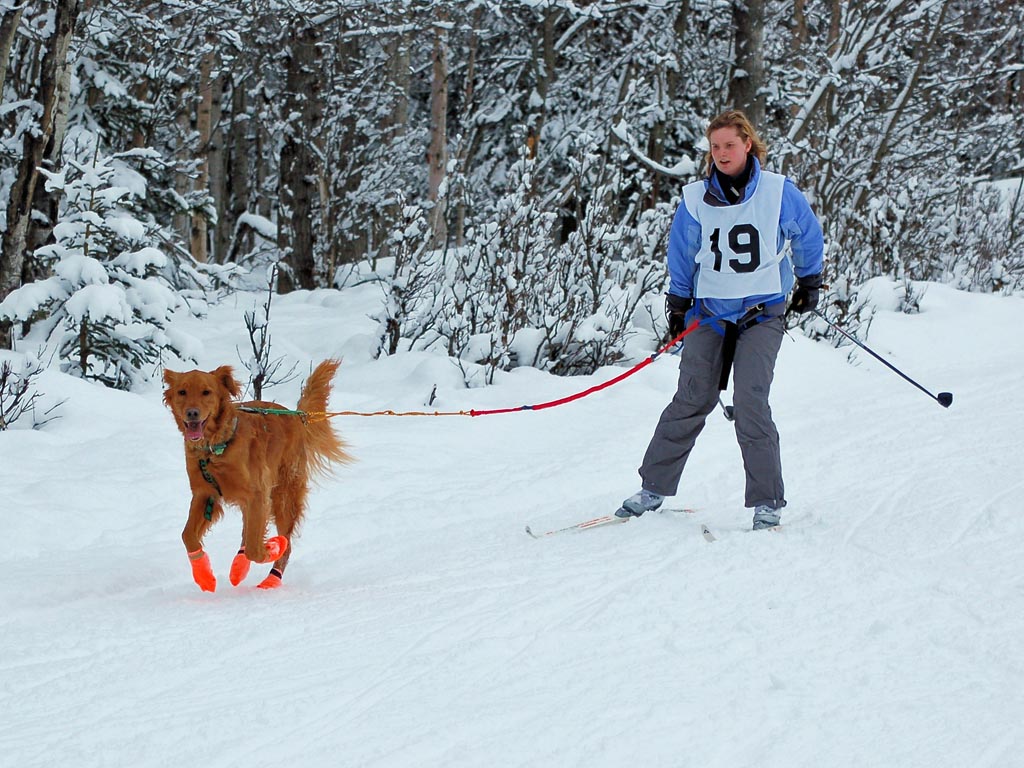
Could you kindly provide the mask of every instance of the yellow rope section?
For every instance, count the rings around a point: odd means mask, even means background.
[[[335,412],[306,412],[306,420],[310,422],[323,421],[338,416],[356,416],[360,417],[381,416],[414,416],[418,417],[427,416],[473,416],[471,411],[444,412],[436,411],[431,412],[417,411],[398,412],[391,410],[382,410],[384,411],[368,412],[347,411]]]

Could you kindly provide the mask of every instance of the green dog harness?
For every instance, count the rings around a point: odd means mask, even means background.
[[[219,485],[216,480],[207,468],[211,460],[207,458],[201,458],[198,463],[201,472],[205,480],[213,486],[216,491],[217,495],[209,497],[206,503],[204,514],[205,519],[212,522],[212,514],[215,507],[217,497],[222,497],[223,494]],[[233,424],[231,436],[225,442],[207,446],[207,451],[211,454],[218,456],[223,455],[234,436],[237,430],[238,419],[236,417]]]

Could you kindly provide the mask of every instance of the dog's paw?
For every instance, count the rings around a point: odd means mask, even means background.
[[[266,551],[267,559],[271,561],[276,560],[286,551],[289,543],[287,538],[279,535],[269,538],[266,543]]]
[[[234,586],[238,586],[246,577],[249,573],[251,562],[245,554],[243,547],[234,558],[230,568],[229,577],[230,583]]]
[[[282,583],[281,577],[276,569],[273,569],[270,573],[258,586],[259,589],[274,589],[280,587]]]
[[[209,557],[202,549],[192,553],[188,553],[194,581],[203,591],[211,592],[215,592],[216,588],[216,578],[213,573]]]

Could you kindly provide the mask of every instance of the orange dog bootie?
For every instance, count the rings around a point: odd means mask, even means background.
[[[232,562],[229,574],[230,583],[234,586],[238,586],[246,577],[249,573],[251,562],[245,555],[245,548],[241,547]]]
[[[268,576],[258,585],[258,589],[274,589],[280,587],[282,583],[282,574],[278,569],[274,568],[270,572]]]
[[[216,588],[216,579],[213,573],[209,557],[205,551],[201,549],[187,554],[191,565],[193,578],[196,584],[204,591],[211,592],[215,592]]]
[[[286,550],[289,543],[287,538],[281,535],[269,538],[266,543],[266,553],[269,560],[277,560]]]

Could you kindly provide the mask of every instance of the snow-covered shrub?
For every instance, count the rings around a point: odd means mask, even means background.
[[[840,222],[831,222],[831,249],[825,254],[825,281],[830,287],[823,297],[822,308],[833,319],[852,331],[869,322],[873,311],[860,302],[862,287],[881,277],[889,279],[896,293],[896,305],[889,309],[909,313],[919,312],[921,282],[942,282],[965,290],[1014,292],[1024,289],[1024,228],[1019,224],[1024,217],[1024,200],[1009,184],[999,191],[991,185],[949,185],[935,190],[928,180],[906,171],[876,188],[860,212],[845,211]],[[789,323],[801,326],[813,339],[826,335],[822,323],[810,315],[789,316]]]
[[[457,253],[458,259],[448,265],[446,283],[450,288],[443,306],[441,327],[448,340],[449,353],[464,361],[483,365],[487,383],[491,383],[497,370],[510,370],[517,362],[513,344],[517,333],[530,327],[530,310],[536,291],[543,290],[544,276],[550,267],[554,213],[543,209],[539,201],[533,160],[522,157],[509,171],[509,193],[496,202],[493,213],[466,231],[467,246]]]
[[[148,156],[143,150],[105,156],[96,149],[95,137],[84,134],[71,144],[63,168],[56,172],[44,172],[47,191],[61,193],[59,216],[53,231],[54,242],[36,249],[33,257],[47,268],[50,277],[23,285],[0,303],[0,318],[27,325],[57,346],[63,371],[121,389],[129,389],[157,366],[166,350],[184,359],[192,359],[194,340],[167,326],[173,312],[186,304],[172,283],[178,266],[160,247],[169,238],[154,221],[140,210],[146,195],[146,179],[130,166],[135,158]]]
[[[403,225],[390,236],[387,249],[391,256],[377,265],[387,287],[382,310],[377,318],[381,324],[379,352],[389,354],[405,349],[442,349],[464,363],[482,365],[488,384],[497,370],[508,370],[513,364],[512,342],[517,331],[526,325],[529,292],[538,286],[534,274],[551,252],[550,231],[554,214],[541,212],[533,188],[532,162],[523,158],[512,168],[513,192],[497,201],[485,219],[467,229],[464,247],[447,250],[430,250],[431,231],[426,207],[408,204],[403,207]]]
[[[378,353],[392,355],[415,344],[428,345],[437,338],[436,320],[442,299],[443,277],[440,264],[443,254],[430,249],[431,234],[427,209],[422,206],[409,203],[403,206],[401,227],[395,229],[388,239],[386,250],[391,256],[377,261],[377,269],[386,276],[383,284],[385,292],[382,310],[374,317],[380,323]],[[403,339],[408,343],[401,345]]]
[[[35,358],[25,357],[17,371],[8,358],[0,361],[0,431],[7,430],[22,417],[32,414],[40,394],[35,388],[34,379],[44,370],[44,366]]]
[[[536,161],[523,155],[506,172],[508,191],[468,225],[462,246],[443,251],[426,250],[430,234],[425,212],[414,206],[405,207],[405,226],[392,236],[393,273],[386,277],[387,293],[379,319],[382,323],[380,352],[392,354],[400,349],[442,349],[462,363],[467,382],[482,370],[482,382],[491,383],[496,372],[529,365],[560,374],[585,373],[620,360],[642,306],[665,281],[664,252],[674,207],[666,203],[641,212],[634,199],[623,202],[621,190],[629,184],[620,165],[608,162],[593,138],[582,134],[570,169],[572,210],[557,212],[543,200],[537,188]],[[572,231],[561,236],[555,231],[560,215],[573,222]]]
[[[928,278],[954,285],[958,288],[1010,293],[1024,290],[1024,180],[1017,179],[998,185],[979,185],[962,189],[946,225],[951,231],[951,245],[943,254],[944,258],[940,261],[941,270]]]
[[[664,250],[673,215],[666,205],[641,212],[634,223],[634,212],[620,202],[621,191],[628,186],[622,167],[599,152],[594,138],[584,134],[578,141],[580,150],[570,161],[575,227],[561,244],[545,257],[545,267],[535,271],[536,282],[529,294],[528,325],[542,331],[531,358],[520,354],[517,362],[561,374],[590,373],[602,365],[614,363],[623,357],[625,340],[632,329],[638,307],[647,294],[661,286],[665,279]]]
[[[285,357],[271,357],[270,317],[272,301],[276,291],[278,268],[277,263],[268,268],[265,301],[244,313],[244,320],[248,333],[250,345],[250,353],[246,355],[239,352],[239,358],[250,374],[246,390],[251,392],[253,400],[262,400],[263,389],[282,384],[295,378],[297,365],[293,363],[285,369]]]

